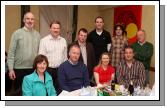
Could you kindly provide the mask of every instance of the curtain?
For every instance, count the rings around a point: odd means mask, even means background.
[[[21,27],[25,26],[24,25],[23,20],[25,12],[26,13],[30,11],[30,5],[21,5]]]
[[[50,23],[54,20],[56,20],[60,21],[61,25],[61,36],[65,38],[66,39],[68,44],[72,42],[72,38],[73,26],[72,28],[73,24],[73,6],[71,5],[65,5],[67,6],[61,5],[43,5],[45,6],[40,6],[40,32],[43,37],[44,35],[44,33],[46,37],[46,33],[45,33],[41,31],[46,31],[46,28],[49,34],[49,27]]]

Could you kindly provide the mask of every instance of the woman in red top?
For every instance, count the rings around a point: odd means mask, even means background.
[[[94,75],[97,87],[100,88],[110,85],[112,80],[114,80],[114,77],[115,71],[114,67],[112,67],[110,62],[110,58],[109,54],[105,52],[105,53],[102,54],[100,58],[99,63],[94,69]]]

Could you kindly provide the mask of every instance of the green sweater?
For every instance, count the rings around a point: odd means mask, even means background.
[[[25,28],[24,26],[23,28],[16,30],[12,35],[12,36],[9,48],[8,56],[7,61],[9,69],[9,70],[14,69],[19,69],[32,68],[33,63],[34,59],[38,53],[38,49],[41,36],[40,36],[39,32],[38,32],[34,30],[30,31]]]
[[[153,45],[151,43],[147,42],[146,42],[142,45],[137,42],[133,44],[132,47],[134,51],[135,55],[134,57],[136,57],[134,58],[140,61],[144,64],[146,70],[149,70],[150,66],[151,58],[153,54]]]

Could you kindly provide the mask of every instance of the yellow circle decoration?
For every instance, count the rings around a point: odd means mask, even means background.
[[[129,23],[126,28],[127,34],[128,39],[134,38],[133,37],[137,34],[136,33],[138,30],[137,25],[134,23]]]

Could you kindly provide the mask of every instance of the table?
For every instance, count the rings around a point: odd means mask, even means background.
[[[113,90],[115,91],[111,90],[111,86],[108,86],[104,88],[90,87],[90,86],[86,88],[82,88],[71,92],[65,91],[64,90],[58,95],[61,96],[130,96],[130,94],[128,90],[123,87],[125,86],[116,84],[115,86],[115,90]],[[136,87],[135,89],[134,87],[134,91],[133,96],[150,96],[151,91],[152,90],[148,88],[142,89],[140,87]]]

